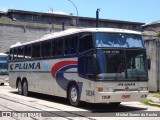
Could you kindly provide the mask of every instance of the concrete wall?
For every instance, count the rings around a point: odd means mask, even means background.
[[[144,26],[143,27],[143,32],[144,30],[143,35],[144,39],[147,52],[147,56],[149,60],[150,58],[150,63],[151,67],[148,71],[149,75],[149,91],[151,91],[155,92],[160,91],[160,38],[157,37],[157,32],[160,31],[160,24],[155,22],[148,24]]]
[[[56,29],[56,27],[53,31],[53,29],[48,27],[49,28],[45,28],[37,26],[37,27],[35,26],[34,28],[26,25],[12,25],[0,24],[0,52],[2,52],[2,53],[7,51],[11,45],[16,44],[18,42],[24,43],[25,42],[30,41],[41,38],[41,37],[45,35],[53,32],[54,31],[59,31],[63,28]],[[118,26],[117,26],[113,24],[112,23],[112,27],[118,28]],[[121,27],[128,27],[127,25],[125,26],[124,25]],[[130,28],[132,27],[130,26],[129,26]]]
[[[147,51],[147,56],[149,60],[150,58],[150,69],[148,70],[149,80],[149,91],[159,91],[160,89],[160,43],[158,39],[148,39],[150,40],[145,40],[145,44]]]
[[[41,38],[43,35],[48,34],[50,33],[50,29],[44,29],[40,28],[34,29],[36,28],[30,28],[22,26],[18,26],[4,25],[0,24],[0,53],[3,53],[7,51],[11,45],[16,44],[18,42],[24,43],[25,42],[35,40]]]

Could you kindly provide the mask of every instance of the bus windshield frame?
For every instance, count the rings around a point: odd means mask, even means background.
[[[96,81],[103,80],[120,81],[127,81],[125,80],[132,81],[148,81],[147,64],[146,51],[145,49],[143,40],[140,34],[117,33],[112,33],[97,32],[94,36],[94,40],[97,57],[97,64]]]

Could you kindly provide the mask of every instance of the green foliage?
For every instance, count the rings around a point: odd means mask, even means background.
[[[153,97],[160,98],[160,92],[156,93],[155,94],[154,92]]]
[[[149,99],[145,100],[140,102],[146,105],[150,105],[149,102],[152,102],[153,104],[153,100]]]

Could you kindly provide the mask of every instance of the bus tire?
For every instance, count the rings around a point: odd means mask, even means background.
[[[80,96],[77,85],[76,84],[72,84],[69,89],[69,96],[68,96],[70,104],[73,106],[78,106],[80,102]]]
[[[29,94],[28,89],[28,84],[26,80],[24,80],[23,85],[23,94],[24,96],[28,96],[28,92]]]
[[[4,85],[4,83],[1,83],[1,85]]]
[[[115,107],[120,105],[121,102],[114,102],[109,104],[112,106],[116,106]]]
[[[22,95],[23,90],[22,85],[22,84],[21,80],[18,80],[18,94],[21,95]]]

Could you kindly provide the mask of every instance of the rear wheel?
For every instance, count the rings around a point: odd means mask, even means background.
[[[23,95],[26,96],[27,96],[29,92],[28,91],[28,84],[26,80],[23,82]]]
[[[80,102],[80,97],[79,93],[78,88],[74,83],[73,86],[72,84],[69,90],[69,94],[68,98],[69,96],[69,101],[71,105],[76,106],[78,106]]]
[[[1,85],[4,85],[4,83],[1,83]]]
[[[18,82],[18,94],[20,94],[21,96],[22,92],[22,83],[20,79]]]

